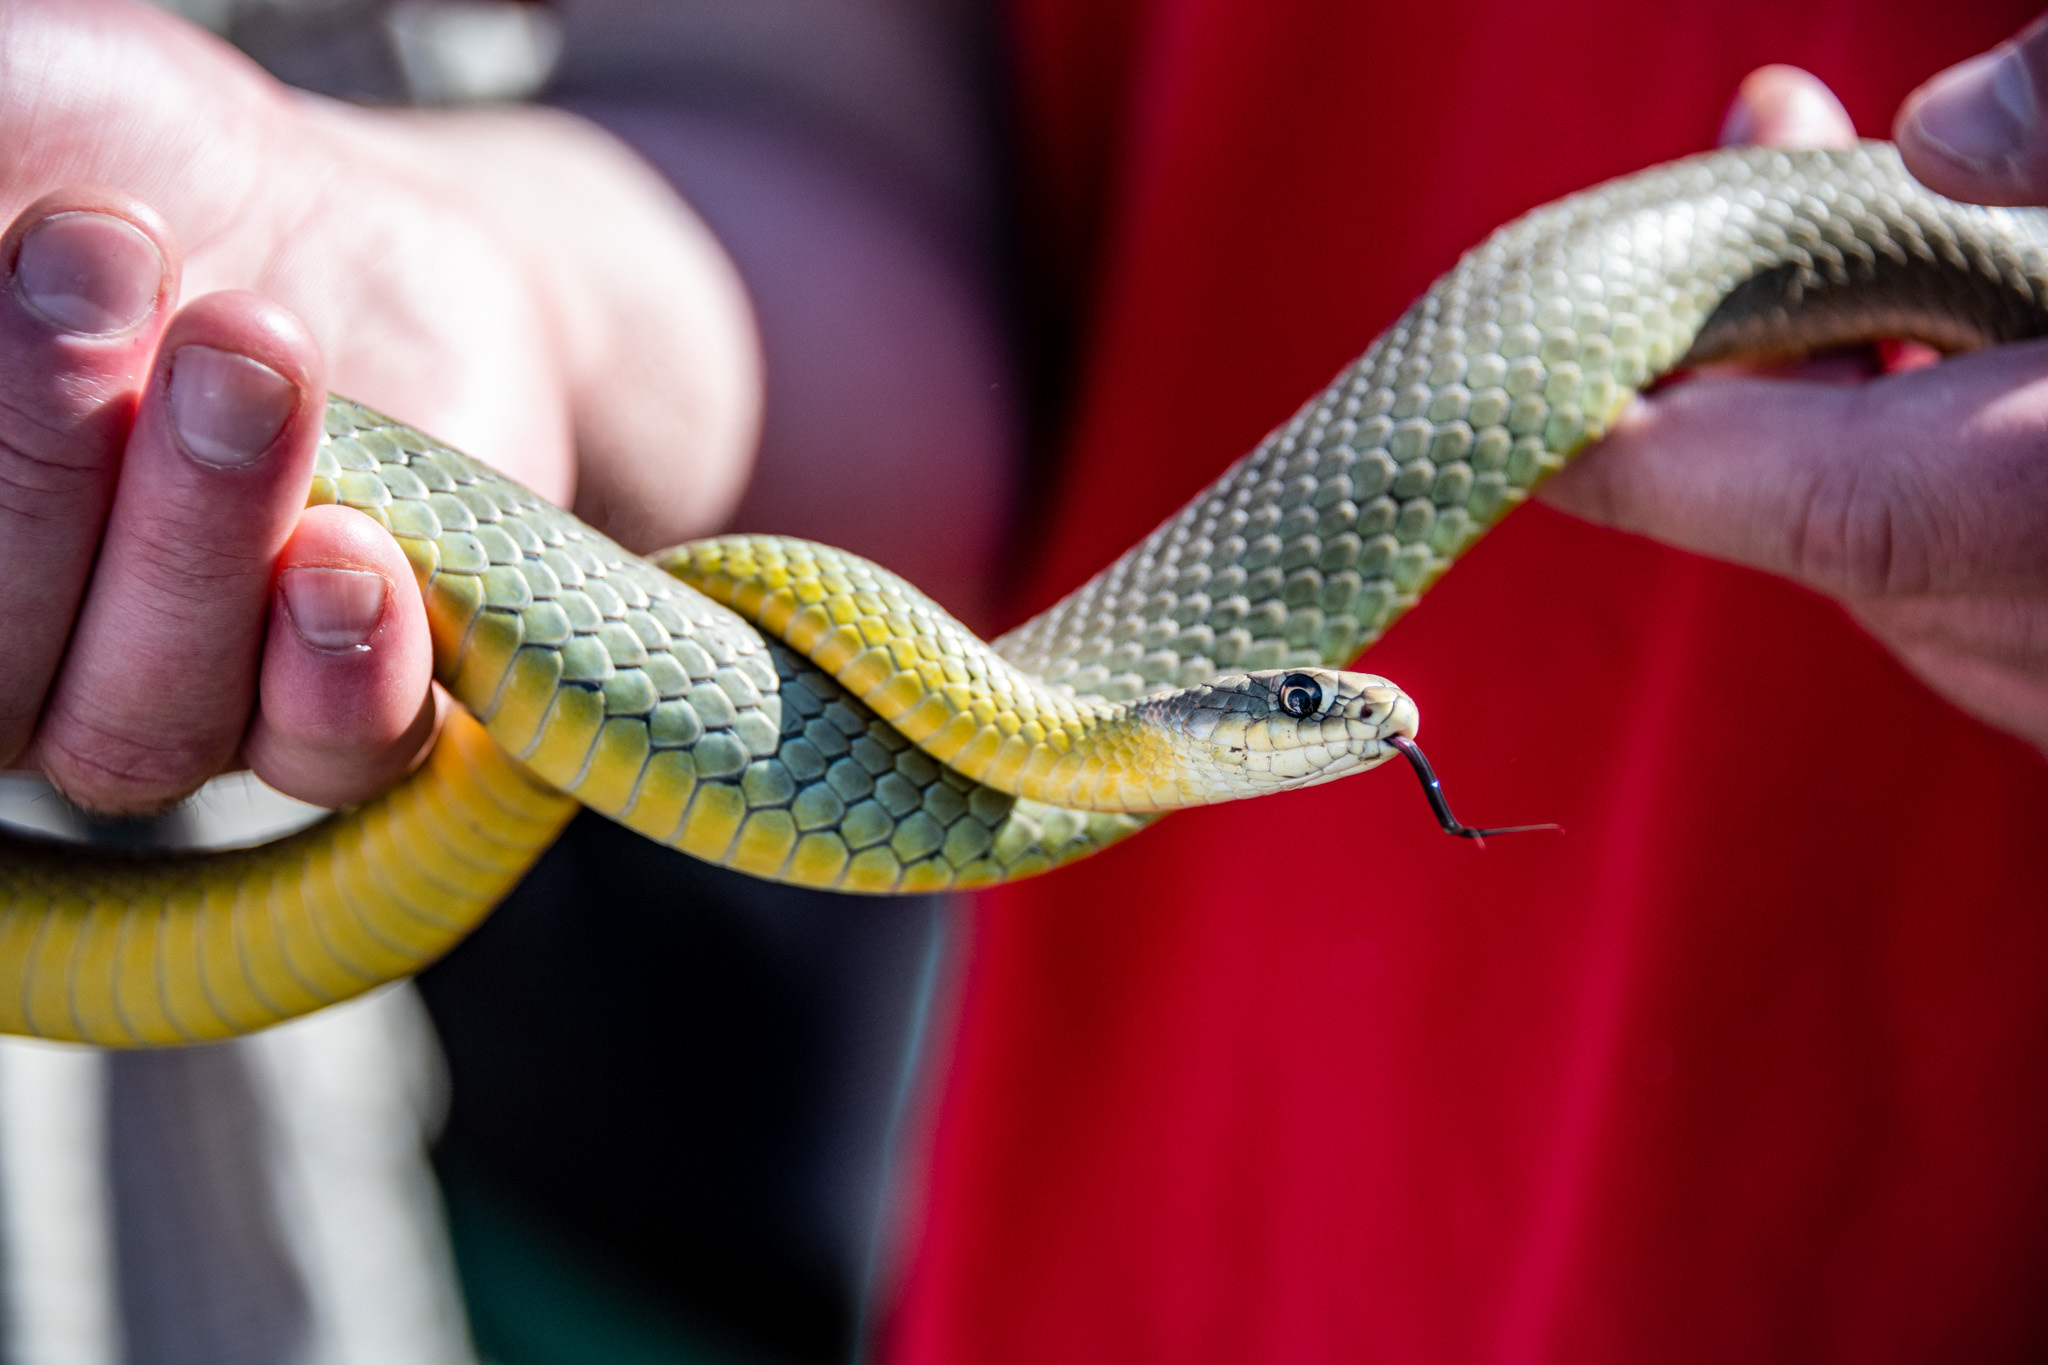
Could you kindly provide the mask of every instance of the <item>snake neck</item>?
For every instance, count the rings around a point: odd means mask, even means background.
[[[834,678],[913,744],[966,778],[1036,800],[1070,801],[1085,809],[1155,809],[1148,795],[1167,782],[1176,757],[1159,732],[1136,709],[1049,686],[1007,661],[908,582],[855,555],[793,537],[727,536],[678,547],[655,557],[659,566],[774,635]]]
[[[473,459],[347,400],[331,397],[310,500],[344,502],[389,528],[419,575],[434,643],[436,677],[514,759],[545,783],[661,843],[741,871],[803,885],[869,893],[938,890],[1025,877],[1086,855],[1134,832],[1143,820],[1126,814],[1065,809],[980,785],[929,758],[824,672],[737,615]]]
[[[1287,789],[1370,767],[1388,757],[1387,735],[1414,732],[1414,704],[1384,679],[1319,671],[1309,684],[1317,703],[1306,716],[1282,710],[1282,677],[1237,675],[1129,702],[1112,702],[1048,684],[1008,661],[913,586],[870,561],[831,547],[786,536],[726,536],[671,549],[655,559],[668,572],[751,621],[828,673],[910,742],[968,780],[1036,801],[1093,811],[1158,812]]]

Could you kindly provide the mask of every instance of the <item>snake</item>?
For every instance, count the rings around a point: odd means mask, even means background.
[[[1469,251],[1319,393],[1129,552],[1039,616],[986,643],[903,579],[856,555],[789,537],[727,534],[642,559],[478,461],[357,403],[329,398],[308,501],[353,506],[388,529],[414,568],[433,636],[435,680],[457,701],[423,765],[385,794],[272,844],[217,852],[113,854],[8,837],[0,845],[0,1031],[120,1047],[176,1046],[256,1030],[421,970],[473,929],[585,805],[682,852],[767,879],[869,895],[981,887],[1048,872],[1120,842],[1171,810],[1338,780],[1402,755],[1416,768],[1446,830],[1485,835],[1454,820],[1415,740],[1419,711],[1394,682],[1346,669],[1479,538],[1665,375],[1720,359],[1785,357],[1886,337],[1915,338],[1948,354],[2048,334],[2048,214],[1954,203],[1917,185],[1888,144],[1833,150],[1723,149],[1626,176],[1528,212]]]

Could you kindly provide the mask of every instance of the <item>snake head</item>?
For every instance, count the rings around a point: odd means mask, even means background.
[[[1413,736],[1419,720],[1414,702],[1394,684],[1379,676],[1316,668],[1299,668],[1223,676],[1199,686],[1140,702],[1163,732],[1171,733],[1193,789],[1210,789],[1209,801],[1317,784],[1374,767],[1396,753],[1389,741],[1394,735]]]

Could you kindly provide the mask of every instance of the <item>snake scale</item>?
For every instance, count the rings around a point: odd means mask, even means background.
[[[1956,205],[1917,186],[1887,145],[1826,152],[1722,151],[1642,172],[1530,212],[1466,255],[1322,392],[1149,537],[1061,603],[987,646],[887,571],[832,549],[777,537],[726,536],[642,560],[475,461],[358,405],[330,400],[310,500],[355,506],[387,527],[413,563],[429,611],[437,679],[461,704],[423,768],[383,797],[271,845],[219,854],[118,856],[10,839],[0,851],[0,1031],[123,1046],[173,1045],[260,1028],[417,970],[459,940],[510,888],[582,803],[683,851],[763,877],[871,894],[985,885],[1051,870],[1131,835],[1164,809],[1320,781],[1378,764],[1415,733],[1415,706],[1385,679],[1336,671],[1382,634],[1476,538],[1604,430],[1642,387],[1674,369],[1725,357],[1786,355],[1883,336],[1914,337],[1951,352],[2048,333],[2048,220],[2038,213]]]

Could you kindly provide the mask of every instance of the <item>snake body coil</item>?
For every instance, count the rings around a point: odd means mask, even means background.
[[[1384,679],[1334,672],[1374,640],[1483,532],[1607,427],[1644,384],[1680,365],[1905,335],[1954,351],[2048,333],[2048,227],[2039,213],[1960,206],[1919,188],[1885,145],[1835,152],[1725,151],[1654,169],[1537,209],[1467,255],[1322,393],[1139,546],[1049,611],[987,646],[886,571],[827,548],[770,537],[725,537],[643,561],[466,456],[342,399],[330,402],[311,500],[356,506],[389,527],[417,570],[434,636],[437,678],[463,705],[423,770],[385,796],[280,843],[236,853],[119,859],[13,840],[0,850],[0,1030],[122,1046],[172,1044],[246,1031],[354,994],[431,962],[490,910],[582,802],[683,851],[768,878],[869,893],[983,885],[1045,871],[1126,837],[1161,809],[1335,777],[1383,761],[1414,728],[1414,706]]]

